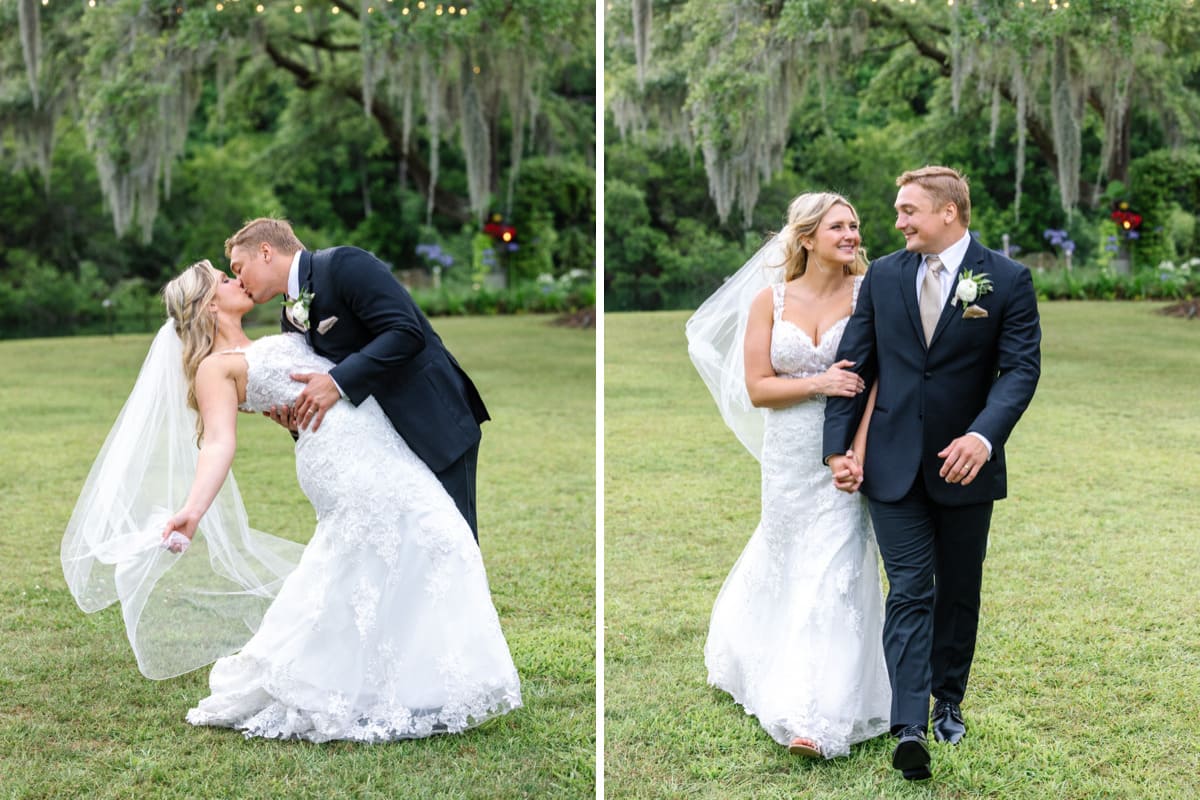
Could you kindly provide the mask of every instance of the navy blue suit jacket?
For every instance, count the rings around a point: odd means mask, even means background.
[[[302,251],[299,266],[300,287],[313,293],[306,336],[315,352],[337,363],[330,373],[350,401],[357,405],[373,394],[399,434],[434,472],[441,472],[481,439],[480,423],[490,418],[475,386],[443,344],[423,313],[384,263],[364,250],[352,247],[337,247],[314,252]],[[285,331],[297,331],[284,314],[280,322]],[[321,333],[321,323],[333,317],[338,321]]]
[[[988,275],[995,288],[974,302],[988,312],[987,318],[965,319],[952,290],[928,348],[925,344],[915,283],[921,255],[901,250],[873,262],[863,282],[855,311],[843,334],[836,358],[851,360],[869,388],[878,379],[878,394],[868,430],[862,492],[876,501],[898,502],[909,491],[920,469],[931,500],[946,505],[964,505],[1002,499],[1007,492],[1004,444],[1031,400],[1040,375],[1040,326],[1035,293],[1029,269],[971,240],[960,269]],[[993,445],[992,457],[969,486],[947,483],[937,474],[943,462],[936,454],[956,438],[971,431],[984,435]],[[853,398],[832,397],[827,400],[823,451],[826,457],[846,452],[861,419],[868,392]]]

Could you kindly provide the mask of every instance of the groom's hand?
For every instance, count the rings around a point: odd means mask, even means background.
[[[948,483],[953,484],[961,483],[964,487],[973,482],[982,466],[989,458],[988,448],[979,437],[967,434],[954,439],[948,446],[938,453],[938,457],[945,460],[938,474]]]
[[[316,432],[329,408],[340,399],[341,395],[334,380],[326,373],[296,373],[291,375],[292,380],[305,383],[307,387],[299,394],[295,407],[295,418],[299,426]]]
[[[858,490],[862,483],[863,477],[862,467],[852,450],[848,450],[845,455],[836,455],[829,458],[829,466],[833,475],[834,483],[836,488],[847,493],[853,493]]]

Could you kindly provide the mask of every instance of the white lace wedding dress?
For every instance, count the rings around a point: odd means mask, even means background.
[[[186,715],[191,724],[237,728],[249,736],[374,742],[461,731],[521,705],[519,680],[490,597],[481,555],[468,526],[435,476],[398,436],[373,397],[357,407],[343,400],[332,407],[317,432],[301,431],[295,452],[300,486],[317,510],[318,525],[296,569],[288,576],[253,637],[237,654],[216,661],[210,675],[211,694]],[[290,380],[291,372],[326,371],[333,365],[313,352],[299,333],[260,338],[244,351],[249,374],[243,411],[263,411],[273,405],[292,404],[303,385]]]
[[[876,547],[864,499],[835,489],[829,469],[821,463],[825,398],[818,397],[767,414],[762,455],[761,521],[724,584],[713,607],[705,654],[709,684],[725,691],[755,717],[775,741],[787,746],[795,736],[814,739],[826,758],[848,755],[850,745],[884,733],[889,727],[890,692],[881,642],[883,607]],[[814,344],[803,330],[782,318],[784,283],[772,286],[776,298],[770,360],[779,376],[801,378],[824,372],[833,362],[847,319],[840,320]]]

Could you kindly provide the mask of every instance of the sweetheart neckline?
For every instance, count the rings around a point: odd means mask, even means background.
[[[785,323],[789,325],[798,332],[805,337],[814,349],[819,349],[821,345],[827,338],[829,333],[840,324],[844,323],[849,320],[852,315],[847,315],[838,319],[828,328],[824,332],[819,341],[815,341],[804,329],[795,323],[780,316],[777,321]]]

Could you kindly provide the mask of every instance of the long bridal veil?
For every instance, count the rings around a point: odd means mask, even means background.
[[[195,414],[187,405],[181,342],[169,318],[155,337],[131,393],[94,462],[64,534],[61,556],[66,582],[79,606],[88,614],[120,601],[128,637],[143,675],[160,680],[196,669],[240,649],[254,632],[282,582],[299,561],[303,546],[250,528],[232,471],[200,525],[187,553],[173,554],[159,545],[166,520],[184,504],[194,476],[198,451],[195,442]]]
[[[745,382],[743,346],[751,302],[762,289],[783,279],[783,249],[780,237],[776,236],[770,240],[715,292],[700,307],[686,323],[689,355],[704,382],[714,397],[724,421],[755,458],[761,461],[765,411],[751,405]]]

